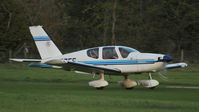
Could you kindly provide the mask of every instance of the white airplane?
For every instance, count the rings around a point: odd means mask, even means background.
[[[70,53],[66,54],[62,54],[51,39],[43,29],[42,26],[30,26],[29,28],[41,57],[41,59],[15,59],[13,58],[9,60],[20,62],[33,62],[28,66],[33,67],[38,67],[57,68],[61,68],[68,71],[75,71],[79,73],[88,74],[99,74],[100,77],[99,80],[90,81],[88,85],[98,89],[102,89],[107,86],[108,86],[108,82],[104,78],[104,74],[123,76],[124,80],[119,83],[128,90],[138,85],[141,85],[147,88],[154,88],[160,84],[157,80],[152,79],[151,73],[160,71],[166,69],[186,67],[187,65],[186,63],[182,63],[166,64],[173,59],[169,56],[161,54],[146,53],[142,53],[132,48],[127,47],[123,46],[106,46],[91,48]],[[129,79],[128,75],[132,74],[143,73],[148,73],[149,79],[145,80],[140,80],[136,81]]]

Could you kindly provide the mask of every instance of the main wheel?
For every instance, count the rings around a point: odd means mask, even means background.
[[[131,88],[124,88],[127,90],[131,90],[135,88],[133,87],[129,87]]]
[[[103,90],[105,88],[103,87],[98,87],[95,89],[99,90]]]

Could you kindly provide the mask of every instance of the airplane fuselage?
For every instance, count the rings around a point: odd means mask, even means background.
[[[66,54],[56,57],[54,57],[54,62],[49,62],[47,58],[46,62],[45,60],[44,63],[49,64],[63,64],[69,61],[78,62],[86,64],[89,64],[102,67],[106,67],[111,68],[118,69],[122,72],[120,73],[131,73],[150,72],[155,72],[159,70],[164,66],[164,62],[160,59],[163,59],[165,55],[159,54],[145,53],[141,53],[138,51],[134,49],[128,47],[120,46],[102,46],[104,47],[99,47],[87,49],[79,51]],[[105,50],[114,50],[116,57],[112,58],[108,57],[110,58],[105,57],[106,53]],[[94,50],[97,49],[97,57],[95,57],[89,54],[89,50]],[[129,53],[124,56],[122,53],[121,49],[125,49],[129,50]],[[50,57],[49,60],[52,60]],[[106,55],[110,55],[112,54],[108,54]]]

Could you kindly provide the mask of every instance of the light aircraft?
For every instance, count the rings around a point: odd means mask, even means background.
[[[106,46],[91,48],[86,49],[75,52],[64,54],[63,55],[54,43],[41,26],[30,26],[29,28],[35,42],[37,48],[42,59],[19,59],[13,58],[9,60],[20,62],[33,62],[28,66],[33,67],[60,68],[69,71],[73,71],[84,74],[99,74],[100,77],[99,80],[90,81],[88,85],[98,89],[102,89],[107,86],[108,86],[108,82],[104,79],[104,74],[123,76],[124,80],[120,81],[120,83],[125,89],[130,89],[138,85],[143,86],[147,88],[154,88],[160,84],[157,80],[152,79],[151,73],[160,71],[166,69],[186,67],[188,65],[185,63],[180,63],[168,64],[168,62],[172,61],[172,57],[165,55],[161,54],[147,53],[142,53],[132,48],[123,46]],[[148,73],[148,79],[144,80],[137,80],[139,81],[131,80],[128,76],[131,74],[137,74],[139,73]]]

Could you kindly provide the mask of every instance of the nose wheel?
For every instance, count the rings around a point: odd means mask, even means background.
[[[159,85],[159,82],[156,80],[152,79],[151,73],[149,73],[148,76],[148,80],[140,80],[138,81],[138,85],[140,85],[153,90],[154,89]]]

